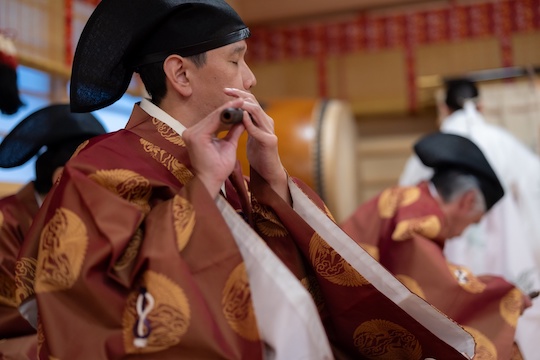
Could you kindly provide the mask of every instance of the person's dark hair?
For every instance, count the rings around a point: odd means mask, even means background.
[[[139,74],[144,85],[154,104],[159,105],[165,96],[166,94],[166,89],[165,74],[163,68],[163,62],[158,62],[144,65],[136,69]],[[207,60],[206,52],[187,57],[186,58],[194,63],[197,68],[200,68],[206,64],[206,58]]]
[[[476,195],[476,208],[485,212],[486,208],[485,200],[480,188],[480,184],[477,178],[469,173],[453,169],[444,170],[440,169],[436,169],[431,181],[437,190],[438,193],[445,203],[449,203],[469,190],[474,190]]]
[[[51,146],[46,149],[46,151],[39,155],[35,163],[35,174],[34,187],[39,194],[46,195],[50,190],[53,184],[52,179],[53,175],[57,168],[64,166],[65,164],[71,157],[79,145],[89,138],[87,137],[80,137],[75,139],[71,139],[56,146]]]
[[[446,97],[445,102],[448,107],[451,111],[456,111],[462,109],[465,101],[469,99],[473,99],[478,97],[478,90],[474,82],[467,79],[457,79],[453,80],[446,81]]]

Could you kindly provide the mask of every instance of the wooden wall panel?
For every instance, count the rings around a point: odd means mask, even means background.
[[[402,50],[397,49],[385,51],[365,53],[359,53],[330,57],[328,63],[328,80],[329,96],[348,100],[355,114],[402,112],[406,111],[407,105],[407,95],[405,65],[404,55]]]
[[[500,47],[498,40],[492,37],[483,39],[463,40],[457,42],[427,45],[418,47],[416,51],[416,70],[417,76],[430,75],[437,74],[442,76],[451,75],[458,75],[470,71],[502,67]]]
[[[294,97],[300,97],[315,98],[318,96],[317,83],[317,74],[315,61],[310,58],[305,60],[293,60],[269,63],[261,63],[250,66],[257,79],[257,84],[253,92],[261,102],[267,99]]]
[[[540,66],[540,33],[536,32],[530,32],[532,33],[515,34],[512,38],[513,58],[515,66],[529,66],[531,65]]]
[[[385,135],[366,138],[360,138],[357,147],[358,161],[357,166],[358,190],[358,200],[359,204],[368,200],[386,188],[397,184],[399,177],[408,158],[412,152],[412,146],[420,135],[397,135],[385,136]]]

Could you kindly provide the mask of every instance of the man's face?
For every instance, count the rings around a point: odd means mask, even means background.
[[[465,230],[470,225],[478,223],[482,218],[485,212],[479,211],[465,211],[455,214],[451,219],[449,223],[449,238],[460,236]]]
[[[257,83],[254,75],[246,63],[244,58],[247,50],[247,45],[245,41],[240,41],[207,52],[206,64],[199,68],[193,69],[191,75],[191,83],[193,91],[192,98],[204,116],[231,99],[230,97],[224,94],[224,88],[235,88],[243,90],[249,90]]]

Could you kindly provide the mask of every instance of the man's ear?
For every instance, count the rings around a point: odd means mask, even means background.
[[[187,96],[191,95],[192,90],[190,82],[187,73],[186,62],[184,58],[178,55],[171,55],[166,58],[163,65],[163,69],[165,73],[166,79],[175,90],[183,96]]]
[[[476,195],[474,190],[472,189],[467,191],[460,197],[459,204],[459,208],[466,214],[470,213],[474,208],[476,199]]]
[[[481,101],[477,100],[476,103],[476,107],[478,112],[482,112],[484,107]]]

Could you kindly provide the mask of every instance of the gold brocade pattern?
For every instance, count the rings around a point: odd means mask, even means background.
[[[437,216],[433,215],[428,216],[400,221],[396,226],[391,238],[395,241],[402,241],[407,240],[412,238],[413,234],[417,234],[423,236],[427,238],[432,239],[436,238],[439,234],[441,229],[441,225],[440,221]]]
[[[34,294],[34,288],[33,286],[35,278],[37,264],[37,260],[33,258],[25,257],[20,257],[16,263],[15,268],[16,299],[18,304],[25,300]]]
[[[195,224],[195,214],[194,209],[190,202],[186,199],[180,196],[176,195],[173,200],[173,219],[177,242],[178,250],[181,251],[185,248],[190,238],[194,228]]]
[[[176,158],[159,147],[153,144],[148,141],[141,138],[140,141],[144,151],[150,154],[153,158],[164,166],[178,179],[180,183],[184,185],[188,183],[193,177],[193,175],[189,169]]]
[[[146,346],[142,348],[138,348],[134,346],[134,335],[133,330],[138,318],[136,308],[137,299],[140,293],[139,291],[132,292],[128,297],[123,316],[123,336],[125,349],[128,354],[139,353],[150,353],[160,351],[174,346],[180,343],[182,338],[189,329],[191,318],[191,312],[188,299],[181,287],[164,275],[153,271],[148,271],[144,273],[141,286],[145,287],[148,293],[152,295],[155,302],[153,307],[147,317],[148,324],[146,330],[149,332]]]
[[[116,169],[112,170],[99,170],[89,176],[89,178],[124,199],[140,207],[144,213],[148,213],[150,210],[150,206],[148,202],[152,191],[149,180],[143,176],[133,171],[125,169]]]
[[[128,267],[133,261],[136,257],[139,251],[139,249],[142,243],[143,237],[143,231],[141,228],[137,228],[134,235],[129,242],[119,260],[115,263],[114,268],[117,272],[118,271],[122,270]]]
[[[413,279],[413,278],[403,274],[398,274],[394,276],[409,289],[409,290],[425,300],[426,298],[424,293],[422,289],[416,280]]]
[[[73,158],[79,154],[81,150],[82,150],[88,145],[89,141],[90,140],[85,140],[78,146],[72,155],[71,158]]]
[[[368,254],[372,256],[375,260],[380,261],[380,255],[378,247],[373,245],[362,243],[360,245]]]
[[[329,209],[326,205],[327,204],[323,204],[324,206],[324,211],[329,218],[335,223],[336,223],[335,219]]]
[[[252,201],[253,211],[255,222],[256,227],[263,235],[271,237],[282,237],[287,236],[288,232],[274,212],[265,206],[260,204],[256,200]]]
[[[463,326],[463,329],[472,335],[476,343],[476,347],[475,351],[474,360],[497,360],[498,358],[497,350],[495,346],[488,337],[476,329],[467,326]]]
[[[254,310],[252,302],[251,293],[247,274],[245,264],[241,263],[232,271],[225,284],[222,294],[222,304],[224,316],[232,329],[242,337],[253,342],[259,340],[259,334]]]
[[[163,122],[155,118],[152,118],[152,124],[156,126],[158,132],[163,138],[172,143],[179,146],[186,147],[185,143],[180,135],[169,126]]]
[[[17,303],[15,295],[15,281],[9,276],[3,273],[0,273],[0,305],[12,307],[16,307]]]
[[[415,202],[419,199],[420,195],[420,189],[416,187],[398,187],[388,189],[382,192],[379,198],[378,205],[379,214],[381,218],[389,218],[393,217],[399,207],[407,206]]]
[[[397,359],[418,360],[422,358],[422,348],[415,336],[404,328],[394,323],[384,320],[378,319],[364,322],[356,328],[353,336],[354,344],[360,354],[372,360],[384,360]]]
[[[475,276],[472,273],[468,268],[448,263],[448,266],[450,271],[460,286],[465,290],[471,293],[481,293],[486,289],[487,285],[481,281]]]
[[[35,288],[36,293],[62,290],[72,287],[79,275],[83,264],[88,244],[88,239],[86,227],[82,220],[74,212],[62,207],[55,210],[55,215],[51,218],[42,231],[40,239],[40,248],[37,262]]]
[[[45,341],[45,337],[44,333],[43,326],[42,322],[38,319],[37,326],[37,354],[40,354],[42,347]]]
[[[314,233],[309,244],[309,255],[316,272],[329,281],[337,285],[353,287],[369,284],[369,282],[361,275],[331,247],[327,244],[325,240],[316,233]]]
[[[503,298],[500,303],[500,314],[505,320],[508,324],[515,328],[517,325],[518,319],[521,313],[522,307],[522,295],[521,291],[516,288],[514,288],[506,294]]]

